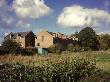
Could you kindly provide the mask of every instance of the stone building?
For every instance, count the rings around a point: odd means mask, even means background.
[[[47,48],[57,43],[67,45],[67,44],[74,43],[76,41],[78,41],[78,39],[74,37],[70,37],[61,33],[58,32],[56,33],[45,31],[40,31],[42,32],[38,32],[36,35],[35,42],[35,47],[43,48]]]
[[[31,31],[27,32],[23,32],[13,33],[12,32],[8,34],[5,38],[6,39],[10,39],[16,41],[16,42],[21,44],[21,47],[26,48],[30,47],[43,48],[49,48],[49,47],[54,45],[55,44],[63,44],[64,45],[73,44],[78,41],[78,38],[72,37],[70,37],[66,35],[59,32],[55,33],[46,31],[42,31],[38,32],[35,36],[34,33]]]
[[[12,32],[8,34],[5,38],[6,39],[10,39],[15,41],[21,45],[21,47],[25,48],[30,47],[35,47],[35,36],[33,32],[31,31],[27,31],[29,32],[24,32],[12,33]]]

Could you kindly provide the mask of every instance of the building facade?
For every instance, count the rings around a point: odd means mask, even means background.
[[[5,37],[5,39],[10,39],[15,41],[21,45],[21,47],[26,48],[30,47],[43,48],[49,48],[49,47],[54,45],[55,44],[63,44],[64,45],[73,44],[78,41],[78,38],[72,37],[70,37],[61,33],[58,32],[56,33],[46,31],[42,31],[38,32],[35,36],[34,33],[31,31],[27,32],[23,32],[13,33],[12,32]]]
[[[70,37],[58,32],[56,33],[54,33],[46,31],[40,31],[42,32],[38,32],[36,35],[35,42],[35,47],[44,48],[48,48],[53,45],[58,43],[59,44],[67,45],[68,44],[72,43],[72,44],[76,41],[78,41],[78,39],[74,37]]]
[[[5,38],[6,39],[10,39],[14,41],[15,41],[21,45],[21,47],[25,48],[30,47],[35,47],[35,36],[33,32],[31,31],[27,32],[23,32],[13,33],[12,32],[8,34]]]
[[[50,33],[46,31],[41,31],[43,32],[39,32],[36,34],[35,43],[35,47],[43,48],[47,48],[51,46],[52,44],[53,46],[53,37]]]

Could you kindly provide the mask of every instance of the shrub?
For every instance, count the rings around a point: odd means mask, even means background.
[[[102,70],[97,69],[95,75],[92,75],[89,77],[81,79],[79,82],[110,82],[110,74]]]
[[[106,34],[100,34],[102,35],[98,35],[97,38],[99,42],[100,46],[99,45],[100,49],[101,50],[105,50],[109,49],[110,45],[109,47],[110,41],[110,35]]]
[[[73,52],[74,51],[74,47],[73,44],[68,44],[67,47],[67,51]]]
[[[74,48],[74,52],[80,52],[81,50],[81,46],[79,45],[75,45]]]
[[[54,45],[48,48],[48,51],[51,53],[59,53],[60,54],[62,52],[63,48],[64,47],[60,44],[54,44]]]
[[[48,48],[48,52],[51,53],[56,53],[56,51],[55,46],[52,46]]]
[[[4,40],[3,44],[2,42],[2,47],[7,54],[11,54],[9,53],[14,54],[15,54],[20,47],[20,44],[12,40],[8,39],[6,40]]]
[[[6,53],[2,47],[0,47],[0,55],[4,55]]]
[[[1,71],[0,76],[0,80],[4,82],[6,81],[9,82],[7,81],[16,82],[76,82],[83,78],[85,78],[95,74],[95,71],[96,69],[94,61],[91,61],[93,60],[87,58],[87,59],[76,58],[76,59],[71,60],[73,61],[68,60],[64,60],[55,62],[55,63],[47,61],[49,62],[47,64],[40,67],[40,66],[35,67],[33,66],[27,66],[19,64],[13,65],[6,64],[2,65],[0,65],[0,69]]]
[[[35,48],[19,48],[21,49],[17,50],[17,54],[19,54],[29,56],[35,55],[37,53],[37,49]]]
[[[82,47],[82,51],[87,51],[92,50],[88,47]]]
[[[67,51],[74,52],[80,52],[81,50],[81,46],[77,44],[76,45],[70,44],[68,44],[67,49]]]

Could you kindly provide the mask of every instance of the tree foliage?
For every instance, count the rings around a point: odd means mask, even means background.
[[[20,44],[12,40],[8,39],[9,40],[4,40],[3,44],[2,42],[2,47],[7,54],[12,53],[10,54],[15,54],[18,49],[20,48]]]
[[[110,35],[107,34],[103,34],[98,36],[98,40],[100,44],[100,50],[107,50],[110,46]]]
[[[81,46],[77,44],[76,45],[70,44],[68,44],[67,47],[67,51],[74,52],[80,52],[81,50]]]
[[[89,49],[94,50],[98,49],[98,45],[97,36],[95,32],[92,28],[88,27],[87,27],[83,29],[79,32],[79,39],[81,43],[81,46],[85,49]]]
[[[54,44],[54,45],[49,47],[48,50],[50,53],[59,53],[60,54],[61,53],[63,49],[63,45],[58,43]]]

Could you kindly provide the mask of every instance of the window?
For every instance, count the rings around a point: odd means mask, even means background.
[[[37,46],[40,46],[40,43],[37,43]]]
[[[42,36],[42,43],[44,40],[44,36]]]

